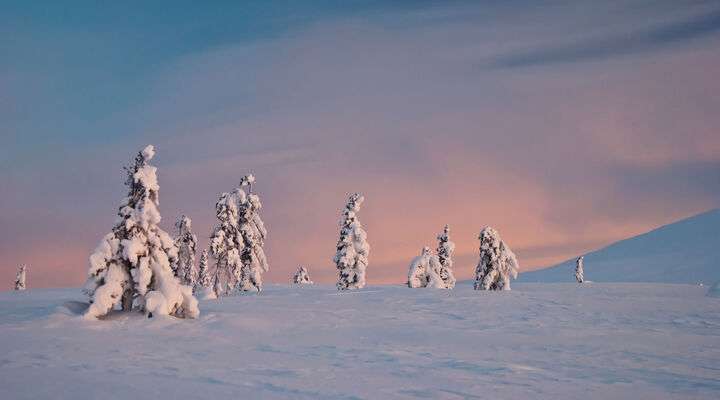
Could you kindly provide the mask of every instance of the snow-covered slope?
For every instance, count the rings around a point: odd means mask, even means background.
[[[263,293],[201,302],[202,314],[198,320],[146,319],[137,314],[116,313],[103,321],[84,321],[77,316],[85,308],[79,290],[65,289],[0,293],[0,399],[372,399],[609,399],[720,398],[720,299],[705,296],[705,289],[692,285],[640,284],[514,284],[511,292],[473,291],[470,285],[462,282],[455,290],[421,290],[387,286],[340,293],[331,286],[299,287],[268,286]]]
[[[584,262],[585,279],[596,282],[649,282],[711,284],[720,280],[720,209],[716,209],[656,229],[641,235],[617,242],[609,246],[585,255]],[[542,270],[522,273],[519,278],[519,282],[574,282],[575,259],[571,259],[556,266]]]

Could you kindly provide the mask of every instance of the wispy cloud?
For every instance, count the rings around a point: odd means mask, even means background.
[[[720,36],[720,10],[709,13],[678,21],[658,25],[648,29],[638,30],[629,30],[624,33],[616,33],[601,37],[589,39],[566,45],[546,45],[536,49],[497,56],[484,64],[491,68],[521,68],[566,63],[606,59],[614,57],[642,53],[709,36]]]

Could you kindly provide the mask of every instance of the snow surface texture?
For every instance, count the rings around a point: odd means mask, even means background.
[[[516,278],[519,265],[515,255],[500,237],[498,232],[491,227],[485,227],[480,233],[478,237],[480,241],[480,255],[475,274],[476,274],[474,288],[477,290],[510,290],[510,280]]]
[[[584,279],[596,282],[650,282],[702,284],[709,285],[720,280],[720,264],[718,260],[718,249],[720,249],[720,209],[716,209],[659,228],[638,236],[620,241],[584,256]],[[574,282],[573,272],[575,257],[554,267],[520,274],[518,282]]]
[[[293,277],[293,283],[297,285],[312,285],[313,283],[309,276],[309,273],[306,267],[300,266],[297,270]]]
[[[212,233],[210,243],[210,250],[215,262],[215,268],[214,289],[217,295],[225,295],[236,290],[245,291],[262,291],[262,273],[267,272],[269,268],[263,248],[267,233],[259,214],[262,205],[258,196],[252,193],[252,183],[256,182],[252,174],[244,176],[241,180],[240,186],[230,193],[223,193],[216,204],[216,215],[219,222]],[[247,185],[248,192],[244,191]]]
[[[0,396],[4,399],[226,399],[231,398],[302,399],[720,399],[720,299],[705,297],[705,288],[694,285],[642,284],[514,284],[511,292],[474,292],[470,283],[459,283],[454,290],[411,290],[403,286],[373,286],[349,293],[324,285],[297,287],[267,285],[261,296],[237,296],[201,302],[202,314],[197,320],[147,319],[136,313],[113,313],[104,321],[81,321],[84,305],[77,289],[0,292]]]
[[[156,151],[151,144],[138,153],[132,166],[126,168],[128,175],[126,183],[130,192],[119,208],[117,221],[111,232],[104,237],[94,252],[90,255],[88,276],[84,291],[91,298],[91,304],[85,314],[86,318],[94,319],[104,316],[119,305],[125,310],[133,308],[143,311],[149,316],[163,316],[170,315],[193,318],[199,315],[197,301],[192,294],[192,287],[181,285],[170,267],[177,259],[177,248],[169,235],[158,226],[161,218],[158,208],[159,188],[155,167],[149,164]]]
[[[25,264],[22,265],[21,264],[16,275],[16,278],[14,282],[14,290],[18,291],[22,291],[26,290],[26,274],[27,268]]]
[[[183,214],[175,224],[178,234],[175,240],[175,244],[178,249],[178,255],[176,263],[174,265],[174,270],[176,275],[180,280],[182,284],[193,287],[196,285],[197,273],[195,270],[195,261],[197,241],[196,235],[192,233],[192,220]]]
[[[365,277],[370,247],[367,241],[367,235],[357,217],[357,214],[365,198],[356,192],[350,196],[346,205],[342,212],[342,217],[340,221],[340,234],[336,249],[336,254],[333,259],[339,274],[337,285],[338,290],[346,290],[363,288],[367,282]]]

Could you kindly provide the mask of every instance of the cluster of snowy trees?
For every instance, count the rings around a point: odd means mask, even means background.
[[[453,242],[449,240],[449,227],[446,225],[442,233],[437,236],[438,241],[437,254],[433,255],[430,248],[426,246],[423,248],[421,254],[412,260],[409,268],[408,277],[408,287],[413,288],[423,288],[425,287],[443,289],[450,289],[454,288],[456,280],[453,273],[452,268],[453,263],[452,256],[455,246]]]
[[[210,253],[215,261],[213,288],[216,296],[224,295],[237,290],[242,291],[253,291],[260,292],[262,288],[262,274],[268,271],[269,267],[263,248],[267,233],[259,214],[262,205],[258,196],[252,193],[252,184],[255,180],[254,175],[246,175],[241,179],[240,186],[229,193],[222,193],[216,205],[216,214],[218,222],[210,238]]]
[[[259,196],[252,192],[254,175],[244,175],[235,189],[221,194],[215,206],[217,221],[210,237],[209,249],[203,250],[196,270],[197,237],[192,231],[192,220],[183,214],[175,224],[178,234],[173,238],[160,228],[159,191],[156,168],[150,164],[155,154],[154,146],[149,145],[137,154],[132,164],[125,168],[128,194],[119,207],[116,223],[90,256],[88,277],[84,290],[91,300],[85,317],[99,319],[118,306],[123,310],[138,310],[150,316],[159,315],[194,318],[199,315],[197,296],[206,299],[238,292],[261,292],[263,285],[262,275],[270,269],[263,248],[268,232],[260,216],[262,205]],[[359,289],[365,287],[370,245],[358,215],[365,198],[357,192],[350,195],[341,213],[339,237],[333,262],[338,270],[337,290]],[[479,234],[479,260],[475,270],[475,290],[510,290],[510,281],[517,277],[519,265],[515,255],[492,227],[486,227]],[[454,244],[450,239],[450,230],[447,224],[437,238],[435,253],[427,246],[410,263],[407,284],[410,288],[453,289],[456,281],[453,271]],[[313,284],[306,267],[300,266],[293,277],[293,283],[299,285]],[[19,269],[15,283],[15,290],[25,290],[26,268],[23,264]],[[583,257],[577,260],[575,275],[578,282],[583,283]]]
[[[161,220],[159,209],[159,188],[157,180],[157,169],[149,163],[155,155],[154,147],[150,144],[136,155],[133,165],[126,167],[128,194],[119,207],[117,221],[111,230],[101,241],[90,257],[90,266],[84,291],[90,298],[90,305],[84,316],[91,319],[103,317],[119,304],[123,310],[137,309],[149,315],[171,315],[179,317],[196,318],[199,314],[198,304],[190,286],[184,285],[174,272],[172,266],[178,263],[179,249],[172,237],[158,226]]]
[[[156,168],[149,163],[156,153],[152,144],[138,153],[131,165],[126,168],[128,194],[119,207],[117,222],[91,255],[87,281],[83,290],[90,297],[90,305],[85,314],[86,318],[101,318],[118,306],[123,310],[136,310],[144,312],[150,317],[157,315],[169,315],[186,318],[195,318],[199,315],[198,302],[194,293],[207,299],[237,291],[262,291],[262,274],[269,269],[263,248],[267,233],[259,213],[262,206],[259,197],[252,193],[253,175],[242,176],[239,187],[228,193],[223,193],[216,204],[218,223],[212,232],[209,251],[203,250],[197,270],[195,264],[197,237],[192,231],[192,220],[183,214],[176,223],[177,235],[173,238],[160,228],[159,191]],[[15,287],[19,290],[25,289],[25,267],[19,272]],[[209,255],[214,260],[214,269],[209,269]],[[306,281],[311,283],[305,270]]]

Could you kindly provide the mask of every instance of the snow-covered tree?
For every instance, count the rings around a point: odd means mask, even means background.
[[[196,235],[192,233],[192,221],[188,216],[182,215],[175,224],[178,233],[175,239],[175,244],[178,249],[178,255],[177,260],[173,267],[175,274],[180,280],[182,284],[194,287],[196,279],[195,262],[197,239]]]
[[[26,272],[27,268],[25,264],[23,264],[19,266],[18,270],[14,284],[14,290],[18,291],[22,291],[26,290]]]
[[[293,277],[293,283],[299,285],[312,285],[313,281],[309,279],[309,274],[307,268],[303,266],[299,266],[297,270]]]
[[[216,298],[214,287],[214,276],[209,269],[208,260],[208,250],[204,249],[201,254],[199,262],[197,279],[195,281],[194,292],[197,298],[204,299],[212,299]]]
[[[89,258],[89,273],[84,292],[89,295],[91,303],[84,317],[94,319],[105,315],[119,304],[125,311],[134,307],[145,312],[149,316],[170,315],[181,317],[195,318],[199,315],[198,302],[192,294],[192,288],[181,284],[173,272],[171,266],[177,258],[177,249],[172,238],[158,226],[161,218],[158,208],[159,203],[156,167],[149,164],[155,153],[154,147],[149,145],[136,155],[133,165],[126,167],[128,194],[119,208],[117,221],[111,232],[106,235]]]
[[[233,271],[240,268],[240,249],[243,242],[238,227],[238,199],[240,190],[236,190],[231,193],[222,193],[216,205],[216,215],[219,222],[214,229],[210,239],[210,251],[215,261],[215,265],[213,281],[213,288],[217,296],[224,295],[233,289],[236,284]]]
[[[575,278],[578,283],[583,283],[584,281],[584,277],[583,262],[584,258],[585,257],[581,256],[576,260],[575,277]]]
[[[497,231],[491,227],[486,227],[479,233],[480,247],[480,256],[478,264],[476,268],[476,276],[474,286],[475,290],[510,290],[510,280],[517,278],[519,265],[515,255],[505,243],[501,239]]]
[[[213,277],[210,272],[208,264],[208,250],[204,249],[201,254],[198,270],[198,278],[195,283],[195,288],[211,288],[213,281]]]
[[[411,262],[409,268],[407,285],[411,288],[422,288],[426,287],[433,288],[447,288],[440,276],[442,267],[437,256],[433,255],[430,248],[426,246],[422,250],[420,255],[414,258]]]
[[[263,248],[267,232],[261,219],[259,213],[262,206],[259,197],[252,193],[252,185],[255,181],[254,176],[250,174],[242,178],[241,183],[241,187],[248,186],[249,190],[244,202],[240,203],[239,214],[239,229],[244,242],[244,247],[240,255],[242,265],[239,276],[236,270],[236,276],[238,279],[238,289],[242,291],[262,291],[262,273],[267,272],[269,267]]]
[[[438,240],[437,255],[440,266],[439,275],[443,283],[444,288],[453,289],[456,282],[452,268],[453,264],[452,256],[455,248],[455,243],[449,240],[449,234],[450,230],[448,225],[446,225],[442,233],[438,234],[437,238]]]
[[[251,192],[251,186],[255,179],[253,175],[246,175],[241,180],[240,187],[229,193],[223,193],[216,205],[216,214],[219,221],[211,236],[210,249],[212,255],[216,262],[215,289],[217,295],[222,295],[236,289],[243,291],[255,290],[259,292],[262,288],[262,273],[269,269],[263,248],[267,232],[259,215],[259,211],[262,207],[259,197]],[[245,191],[246,185],[250,191]]]
[[[365,278],[365,274],[368,263],[368,258],[370,247],[367,241],[367,235],[357,217],[360,207],[365,198],[356,192],[350,196],[346,205],[342,213],[340,235],[336,248],[337,250],[333,260],[339,272],[339,278],[337,284],[338,290],[346,290],[363,288],[366,282]]]

